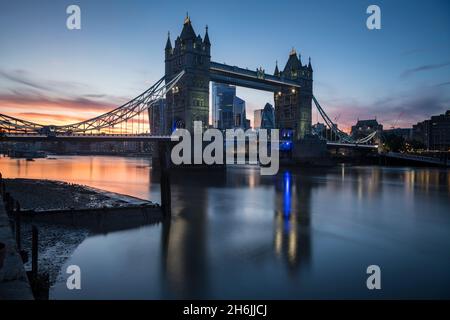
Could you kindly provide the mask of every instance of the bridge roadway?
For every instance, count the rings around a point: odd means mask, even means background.
[[[231,66],[211,61],[210,66],[210,75],[211,81],[241,86],[259,90],[277,92],[281,87],[300,88],[300,85],[296,82],[265,73],[242,68],[235,66]]]
[[[23,142],[53,141],[58,142],[95,142],[118,141],[150,142],[163,142],[176,141],[171,139],[171,136],[159,136],[147,134],[83,134],[59,135],[53,136],[34,134],[4,134],[0,137],[0,141]],[[367,149],[377,149],[378,145],[355,144],[349,143],[327,142],[328,147],[356,148]]]
[[[352,148],[371,149],[378,149],[378,145],[359,144],[355,143],[347,143],[335,142],[331,142],[327,141],[327,147],[335,147],[340,148],[338,147],[347,148]]]
[[[146,134],[83,134],[61,135],[52,136],[35,134],[5,134],[2,136],[0,136],[0,141],[31,142],[45,141],[66,142],[95,142],[118,141],[150,142],[159,142],[171,141],[171,136],[158,136]]]

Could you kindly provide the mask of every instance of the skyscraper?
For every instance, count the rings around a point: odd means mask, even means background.
[[[255,129],[259,129],[261,126],[262,113],[263,109],[258,109],[254,111],[254,119],[253,128]]]
[[[236,96],[236,87],[231,85],[212,82],[212,123],[215,128],[224,129],[238,128],[247,129],[248,125],[246,117],[246,104],[244,100]]]
[[[266,104],[263,109],[259,109],[254,111],[254,129],[274,129],[275,127],[275,117],[274,110],[273,106],[269,103],[266,103]]]
[[[246,104],[244,100],[236,96],[235,95],[233,102],[233,110],[234,124],[234,128],[239,128],[246,129]]]
[[[263,129],[274,129],[275,127],[275,117],[274,110],[273,106],[270,103],[266,103],[261,115],[261,126],[259,126]]]
[[[212,82],[212,121],[213,127],[221,129],[225,129],[234,127],[233,108],[234,99],[236,96],[236,87],[234,86],[218,83]]]
[[[166,118],[166,99],[160,99],[153,104],[148,110],[149,119],[150,133],[154,135],[163,135],[166,131],[165,124]]]

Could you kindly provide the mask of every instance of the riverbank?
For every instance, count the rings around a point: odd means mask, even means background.
[[[160,206],[150,201],[86,186],[58,181],[30,179],[3,179],[6,191],[20,206],[22,220],[21,227],[21,238],[22,248],[30,254],[32,243],[32,225],[36,226],[39,231],[38,256],[39,274],[48,276],[50,286],[65,276],[65,272],[61,269],[66,261],[86,238],[99,233],[104,234],[120,230],[135,228],[143,225],[156,223],[161,221]],[[26,270],[31,270],[31,259],[24,264]]]
[[[0,300],[32,300],[33,297],[30,285],[27,278],[22,260],[18,251],[6,211],[2,200],[0,196],[0,243],[2,246],[0,249]]]

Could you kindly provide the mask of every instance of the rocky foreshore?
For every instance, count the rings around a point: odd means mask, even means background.
[[[13,199],[19,203],[23,218],[21,229],[22,248],[30,254],[31,250],[31,226],[35,225],[39,231],[39,256],[38,261],[40,273],[48,275],[49,285],[52,286],[61,274],[61,268],[81,242],[88,237],[99,232],[106,233],[138,226],[159,221],[159,206],[150,201],[80,185],[58,181],[26,179],[3,179],[6,189]],[[25,270],[31,270],[31,259],[25,263]],[[28,212],[33,213],[31,219],[25,219]]]
[[[46,180],[24,179],[4,179],[7,191],[20,203],[22,210],[32,210],[36,211],[55,210],[88,209],[119,207],[125,207],[129,205],[144,204],[151,204],[150,201],[139,199],[129,196],[104,191],[85,186],[58,181]]]

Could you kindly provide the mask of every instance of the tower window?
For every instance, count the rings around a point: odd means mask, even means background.
[[[297,78],[297,74],[298,75],[296,70],[292,69],[291,72],[291,78],[293,78],[293,79]]]
[[[204,105],[204,103],[203,99],[193,99],[193,105],[199,107],[203,107]]]

